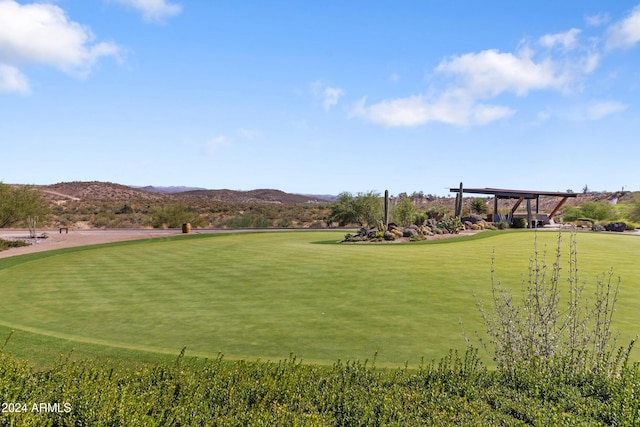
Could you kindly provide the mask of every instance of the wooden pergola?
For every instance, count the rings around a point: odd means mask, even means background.
[[[556,197],[560,198],[560,200],[551,212],[546,216],[547,220],[553,218],[568,199],[577,197],[577,193],[565,192],[530,191],[506,189],[486,188],[462,188],[462,193],[494,195],[494,211],[493,222],[498,222],[504,219],[511,223],[516,211],[522,202],[526,200],[528,227],[531,228],[533,224],[533,215],[531,203],[532,199],[536,201],[535,208],[536,220],[539,221],[539,196]],[[502,218],[498,212],[498,199],[517,199],[517,201],[510,211],[506,218]],[[459,193],[461,188],[451,188],[450,191],[454,193]]]

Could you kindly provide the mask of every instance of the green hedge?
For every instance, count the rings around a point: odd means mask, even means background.
[[[172,364],[149,365],[136,368],[115,367],[90,361],[78,362],[62,360],[53,368],[39,372],[10,356],[0,353],[0,400],[5,403],[25,403],[24,412],[6,411],[0,417],[0,426],[34,426],[45,425],[68,426],[247,426],[270,425],[351,426],[387,425],[394,426],[527,425],[637,425],[640,421],[640,371],[637,365],[624,368],[620,376],[614,377],[567,370],[562,361],[527,365],[514,372],[489,371],[479,361],[475,351],[469,350],[463,357],[453,351],[438,363],[425,364],[419,370],[397,369],[380,370],[361,362],[337,362],[331,367],[304,365],[294,358],[277,362],[227,362],[220,358],[209,361],[186,360],[181,356]]]

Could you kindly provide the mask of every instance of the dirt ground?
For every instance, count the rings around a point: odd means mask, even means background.
[[[128,240],[143,239],[181,234],[181,230],[120,229],[102,230],[77,230],[69,229],[68,233],[63,230],[61,234],[59,229],[51,230],[38,230],[37,235],[40,236],[44,232],[49,237],[35,239],[34,243],[29,246],[8,249],[0,252],[0,258],[3,258],[36,252],[79,246],[114,242]],[[3,230],[0,230],[0,238],[11,240],[28,238],[29,234],[28,230]]]

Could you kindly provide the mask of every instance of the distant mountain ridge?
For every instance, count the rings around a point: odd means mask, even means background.
[[[165,193],[169,194],[180,193],[191,191],[202,190],[206,190],[206,188],[198,187],[176,186],[155,186],[149,185],[144,187],[136,186],[130,186],[133,188],[139,189],[145,191],[159,193]]]
[[[197,190],[180,193],[181,196],[212,200],[231,202],[258,203],[298,204],[305,203],[327,203],[328,200],[303,195],[287,193],[280,190],[270,189],[260,189],[245,191],[223,189],[221,190]]]
[[[209,200],[242,203],[304,204],[313,203],[322,204],[331,202],[331,196],[313,196],[287,193],[280,190],[270,189],[260,189],[244,191],[221,189],[223,190],[210,190],[196,187],[176,186],[163,187],[150,185],[143,187],[129,186],[109,182],[91,181],[85,182],[78,181],[74,182],[64,182],[48,185],[33,186],[43,192],[48,199],[95,200],[102,200],[127,201],[131,200],[166,201],[192,199]]]

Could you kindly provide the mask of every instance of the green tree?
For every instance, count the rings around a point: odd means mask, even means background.
[[[610,203],[604,202],[592,202],[588,201],[581,204],[580,207],[583,217],[592,219],[597,220],[605,220],[614,218],[616,214],[614,207]]]
[[[370,191],[365,193],[360,193],[356,196],[354,208],[356,215],[356,222],[362,226],[366,225],[371,226],[383,218],[384,212],[383,200],[380,196],[380,194],[373,191]]]
[[[345,226],[349,224],[357,224],[361,226],[374,224],[383,217],[383,203],[379,194],[372,191],[364,193],[359,193],[355,196],[348,192],[340,193],[337,201],[332,204],[330,213],[328,218],[330,222],[337,222],[341,226]]]
[[[189,207],[181,203],[174,203],[174,204],[158,207],[152,211],[152,224],[153,228],[161,228],[165,227],[170,228],[179,228],[185,223],[189,223],[194,227],[200,227],[204,225],[205,221],[196,210]]]
[[[640,194],[635,194],[630,208],[628,212],[628,216],[630,220],[636,222],[640,222]]]
[[[0,228],[26,224],[27,217],[38,218],[41,223],[46,219],[50,211],[49,207],[40,192],[25,186],[19,186],[15,187],[0,182]]]
[[[572,206],[566,206],[563,210],[563,220],[566,221],[575,221],[582,217],[582,212],[578,207]]]
[[[416,211],[415,207],[412,201],[409,197],[401,197],[399,203],[395,207],[393,211],[393,216],[395,221],[401,225],[406,227],[411,224],[414,218]]]
[[[328,223],[338,222],[339,226],[345,226],[356,222],[356,217],[354,205],[354,196],[348,192],[343,192],[338,195],[338,199],[332,204],[328,219]]]

